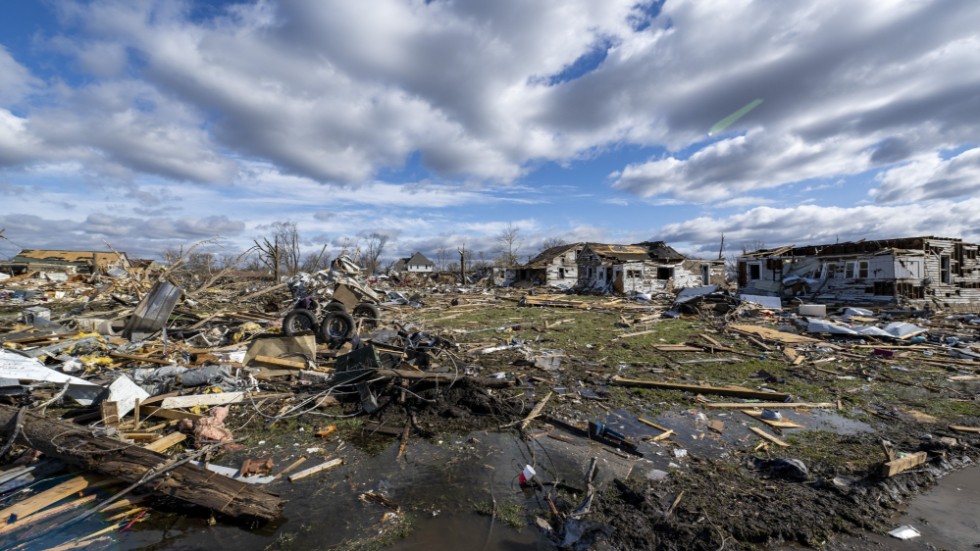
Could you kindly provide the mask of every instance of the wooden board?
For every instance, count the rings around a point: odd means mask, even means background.
[[[739,409],[749,407],[773,409],[778,408],[836,408],[837,404],[828,402],[713,402],[707,402],[700,405],[706,408],[713,409]]]
[[[881,475],[884,477],[891,477],[925,463],[927,459],[927,453],[923,451],[908,455],[904,457],[883,463],[881,467]]]
[[[297,369],[305,369],[308,367],[306,362],[296,361],[262,355],[257,355],[254,360],[256,362],[273,365],[280,367],[285,367]]]
[[[750,430],[761,437],[773,443],[782,447],[790,447],[790,444],[782,440],[775,436],[768,433],[763,430],[756,427],[749,427]]]
[[[821,340],[792,333],[782,332],[771,328],[748,324],[730,324],[726,328],[736,332],[749,335],[754,335],[770,341],[775,341],[785,345],[802,344],[810,344],[819,342]]]
[[[781,393],[759,391],[738,387],[720,387],[716,386],[687,384],[624,378],[615,375],[611,380],[613,384],[621,386],[632,386],[646,388],[655,388],[686,391],[697,393],[739,397],[753,399],[766,399],[777,401],[789,399],[790,395]]]
[[[975,433],[980,434],[980,427],[976,427],[955,425],[949,425],[949,429],[960,432]]]
[[[762,422],[774,428],[803,428],[803,425],[801,425],[792,421],[784,420],[771,420],[762,418],[762,411],[760,410],[743,409],[741,412]]]
[[[188,419],[195,421],[205,416],[200,415],[182,411],[169,409],[154,406],[140,405],[140,414],[147,417],[152,416],[172,420],[177,420]]]
[[[161,402],[161,407],[169,409],[176,408],[188,408],[196,406],[216,406],[242,402],[244,399],[244,392],[217,392],[219,393],[178,396],[166,398]]]
[[[291,482],[328,470],[341,465],[343,461],[341,458],[336,458],[325,462],[321,464],[298,472],[292,475],[288,476],[288,480]]]
[[[29,445],[50,457],[124,482],[142,482],[144,487],[235,518],[270,520],[277,518],[281,513],[284,502],[278,497],[233,479],[221,476],[192,464],[182,463],[150,450],[93,434],[70,423],[27,412],[23,417],[23,428],[16,439],[18,443]],[[0,405],[0,426],[6,425],[18,416],[19,409],[10,406]],[[167,475],[143,480],[148,470],[161,468],[168,465]]]

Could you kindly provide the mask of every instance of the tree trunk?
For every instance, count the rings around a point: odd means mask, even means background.
[[[18,442],[72,465],[111,476],[130,483],[138,481],[147,471],[168,463],[168,458],[161,454],[113,439],[93,435],[72,424],[27,412],[23,419],[23,425],[18,433]],[[148,488],[232,517],[271,520],[279,516],[285,501],[274,495],[192,464],[183,464],[143,484]],[[0,424],[4,438],[9,438],[19,409],[10,406],[0,405]]]

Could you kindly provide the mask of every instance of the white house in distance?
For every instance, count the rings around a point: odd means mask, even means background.
[[[392,272],[423,273],[431,273],[435,271],[435,264],[427,258],[420,252],[416,252],[410,257],[399,259],[392,267]]]

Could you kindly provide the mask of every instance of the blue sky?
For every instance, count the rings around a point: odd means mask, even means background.
[[[106,1],[44,0],[0,5],[0,227],[6,230],[0,256],[13,255],[19,247],[105,249],[105,242],[142,257],[209,238],[219,254],[236,254],[280,220],[297,223],[306,253],[338,248],[377,231],[391,236],[387,257],[465,246],[492,256],[497,236],[510,225],[520,228],[521,256],[533,255],[547,238],[624,243],[660,238],[691,255],[714,256],[723,233],[729,253],[751,244],[798,244],[930,234],[980,240],[980,70],[980,3],[837,0],[814,3],[685,0],[658,2],[572,0],[430,1],[263,0],[246,2]],[[718,134],[708,130],[757,98],[763,101]]]

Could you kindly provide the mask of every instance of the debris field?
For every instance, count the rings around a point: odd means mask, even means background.
[[[225,542],[244,549],[374,549],[392,547],[461,521],[475,544],[503,548],[511,536],[541,549],[763,549],[788,545],[822,547],[845,534],[888,533],[901,506],[951,471],[971,466],[980,454],[980,352],[978,315],[885,307],[866,308],[804,304],[788,306],[734,296],[718,285],[631,297],[579,294],[540,287],[513,289],[431,275],[367,282],[343,256],[322,272],[297,275],[284,282],[229,270],[204,281],[182,278],[173,269],[129,269],[50,281],[28,273],[0,281],[0,519],[0,549],[166,548]]]

